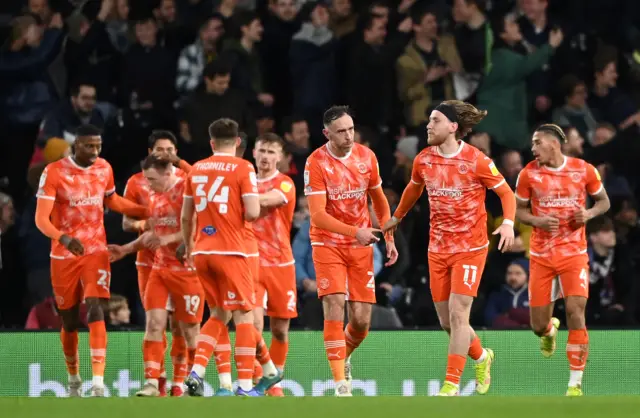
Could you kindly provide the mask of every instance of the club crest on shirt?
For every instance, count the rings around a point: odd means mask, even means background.
[[[572,173],[571,176],[571,180],[575,183],[579,183],[581,179],[582,176],[578,173]]]
[[[458,170],[460,174],[467,174],[469,169],[468,165],[464,163],[460,163],[458,166]]]
[[[325,278],[323,278],[318,281],[318,287],[323,290],[324,290],[328,289],[330,284],[329,279]]]
[[[367,171],[367,165],[361,162],[356,165],[356,166],[360,174],[365,174]]]

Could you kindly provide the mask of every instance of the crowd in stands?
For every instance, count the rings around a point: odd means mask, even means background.
[[[492,157],[514,190],[519,170],[531,160],[530,143],[532,128],[545,121],[563,127],[569,141],[562,148],[567,155],[586,159],[597,167],[613,204],[608,215],[589,221],[590,292],[588,326],[632,326],[640,323],[640,226],[637,207],[640,187],[640,4],[637,0],[18,0],[0,2],[0,30],[4,39],[0,56],[0,327],[37,329],[60,328],[49,277],[49,240],[36,229],[34,218],[39,178],[46,164],[69,155],[76,127],[87,122],[103,129],[103,155],[113,166],[119,193],[147,153],[147,138],[154,129],[170,129],[179,137],[178,153],[190,163],[211,154],[207,126],[221,116],[236,120],[249,139],[248,159],[256,136],[275,131],[287,141],[286,155],[279,168],[294,179],[299,195],[291,238],[295,257],[300,315],[292,327],[320,329],[322,322],[309,241],[309,218],[302,185],[305,160],[312,150],[323,144],[321,116],[331,104],[348,104],[355,114],[357,141],[370,146],[378,156],[387,197],[393,211],[410,177],[413,158],[426,144],[425,128],[431,109],[445,99],[469,100],[489,114],[465,140]],[[397,232],[398,264],[385,269],[383,246],[376,253],[376,292],[381,315],[372,323],[379,328],[433,327],[439,324],[429,290],[427,255],[429,205],[424,195]],[[470,323],[491,328],[527,328],[529,324],[527,281],[530,226],[516,223],[516,243],[508,254],[497,253],[494,241]],[[112,298],[109,316],[114,329],[144,324],[132,257],[112,265]],[[126,243],[132,236],[122,231],[120,215],[105,214],[109,242]],[[501,223],[500,200],[489,190],[487,200],[489,232]]]

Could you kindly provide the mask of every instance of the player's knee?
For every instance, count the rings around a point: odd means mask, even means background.
[[[102,303],[98,299],[92,298],[86,300],[87,310],[87,320],[90,324],[92,322],[103,321],[104,319],[104,308]]]
[[[273,327],[272,330],[272,337],[280,342],[286,342],[288,338],[288,331],[286,328],[280,327]]]
[[[155,334],[161,333],[165,330],[165,325],[164,321],[157,317],[150,315],[149,315],[147,319],[146,329],[148,333]]]
[[[451,310],[449,315],[449,319],[450,323],[449,325],[450,329],[458,329],[469,325],[469,318],[467,313],[460,310]]]
[[[351,318],[349,322],[354,329],[359,332],[366,332],[369,330],[370,324],[370,319],[363,315],[359,315],[352,318]]]

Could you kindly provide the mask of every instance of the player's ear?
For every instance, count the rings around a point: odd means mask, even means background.
[[[210,142],[211,149],[214,154],[215,152],[215,143],[213,139],[211,139]]]
[[[242,141],[242,140],[239,136],[237,137],[236,138],[236,145],[235,143],[236,148],[240,146]]]
[[[325,139],[330,139],[329,136],[329,132],[325,127],[322,131],[324,136],[327,138]]]

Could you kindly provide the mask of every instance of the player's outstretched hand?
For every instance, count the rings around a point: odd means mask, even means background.
[[[385,264],[387,267],[392,265],[396,263],[398,258],[398,252],[396,248],[395,243],[391,241],[391,242],[387,240],[386,242],[387,256],[388,260]]]
[[[383,233],[386,234],[394,234],[396,230],[399,225],[401,220],[394,217],[391,217],[391,219],[385,223],[385,224],[382,228]]]
[[[76,256],[80,256],[84,254],[84,248],[81,242],[76,238],[66,235],[62,235],[59,241],[63,244],[66,249]]]
[[[371,228],[361,228],[357,230],[355,237],[360,244],[366,246],[377,242],[381,239],[373,233],[379,232],[383,232],[379,229]]]
[[[514,232],[513,225],[503,223],[503,224],[498,227],[493,233],[493,235],[500,235],[500,239],[497,249],[504,253],[510,250],[513,245],[514,241]]]
[[[559,230],[559,220],[556,218],[548,216],[541,216],[543,217],[538,217],[536,221],[534,226],[542,229],[546,231],[554,233]]]
[[[107,247],[109,254],[109,262],[112,263],[118,261],[126,256],[127,254],[123,246],[112,244],[108,244]]]

